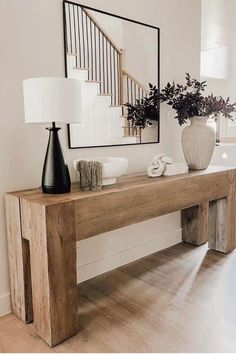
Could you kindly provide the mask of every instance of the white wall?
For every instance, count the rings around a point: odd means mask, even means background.
[[[123,39],[124,41],[123,28],[123,24],[121,19],[114,17],[108,16],[105,14],[96,11],[90,10],[87,11],[96,19],[98,23],[105,32],[105,33],[109,34],[109,36],[119,49],[123,48],[124,46]],[[95,6],[97,5],[92,5]]]
[[[64,65],[62,33],[62,7],[61,0],[0,0],[0,41],[1,45],[0,66],[0,100],[1,120],[0,143],[0,268],[0,314],[6,313],[9,309],[9,294],[3,196],[6,191],[39,186],[47,139],[47,134],[43,126],[24,125],[24,120],[22,94],[22,80],[29,77],[48,76],[64,76]],[[198,77],[199,71],[200,33],[200,0],[122,0],[118,1],[100,0],[88,0],[83,3],[115,13],[159,26],[161,30],[161,83],[174,79],[181,80],[187,70]],[[101,271],[111,268],[131,259],[150,253],[161,247],[180,241],[180,232],[179,213],[175,214],[140,224],[140,227],[134,226],[105,235],[81,243],[81,280],[95,274],[94,269],[100,266]],[[66,130],[61,131],[61,139],[66,151],[66,157],[71,167],[71,161],[78,156],[83,157],[90,155],[122,156],[129,157],[129,172],[142,171],[155,153],[163,151],[181,157],[179,138],[180,131],[175,121],[171,119],[172,113],[163,110],[161,120],[161,144],[132,147],[119,147],[68,151],[67,146]],[[84,264],[94,262],[98,256],[100,260],[97,267]],[[115,248],[117,244],[120,256],[114,255]],[[110,255],[109,262],[104,261],[101,265],[103,258]],[[144,244],[147,237],[149,241],[148,245]],[[98,249],[99,244],[99,249],[96,254],[93,249]],[[73,179],[75,175],[71,168]]]
[[[158,66],[157,55],[158,46],[157,39],[157,33],[156,29],[151,28],[132,23],[133,22],[124,21],[124,38],[125,60],[125,68],[127,72],[133,76],[148,90],[148,83],[157,84],[157,70]]]
[[[212,92],[216,95],[222,95],[224,98],[230,96],[232,102],[236,102],[236,23],[235,19],[236,5],[236,0],[202,0],[202,20],[201,49],[202,53],[201,68],[201,76],[208,81],[208,92]],[[236,166],[236,144],[220,144],[220,146],[216,146],[211,162],[212,165]],[[235,125],[225,119],[221,119],[221,134],[225,136],[236,136],[236,129]],[[233,117],[236,118],[235,112]]]
[[[218,146],[216,146],[212,157],[211,164],[211,165],[218,166],[225,166],[236,167],[236,144],[221,144]]]
[[[236,40],[236,23],[235,19],[236,7],[236,0],[202,0],[202,22],[201,69],[201,76],[208,81],[208,92],[212,92],[216,95],[220,95],[226,98],[229,96],[232,102],[236,102]],[[228,136],[236,136],[236,127],[229,121],[222,119],[222,134]],[[236,112],[232,115],[236,118]]]

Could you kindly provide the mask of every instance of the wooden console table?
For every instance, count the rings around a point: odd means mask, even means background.
[[[12,307],[14,314],[26,322],[34,321],[34,329],[51,347],[78,333],[78,312],[76,270],[76,241],[175,211],[182,210],[183,240],[196,245],[201,245],[209,240],[209,248],[225,253],[232,251],[235,247],[235,206],[236,168],[212,167],[206,170],[191,172],[189,174],[151,179],[142,175],[135,175],[125,176],[115,185],[106,187],[100,192],[81,192],[75,185],[71,193],[62,195],[45,195],[39,189],[8,193],[6,197],[6,207],[11,291]]]

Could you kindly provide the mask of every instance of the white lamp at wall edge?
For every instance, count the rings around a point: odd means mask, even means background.
[[[42,179],[42,189],[44,193],[51,194],[70,193],[71,185],[69,171],[62,152],[58,135],[60,128],[56,127],[55,122],[60,123],[81,123],[81,84],[79,80],[74,79],[50,77],[43,77],[41,78],[33,78],[24,80],[23,85],[25,120],[26,123],[52,123],[52,127],[48,128],[49,132],[49,139],[43,168]]]

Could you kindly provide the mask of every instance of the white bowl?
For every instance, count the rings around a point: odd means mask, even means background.
[[[117,177],[121,176],[122,175],[126,172],[128,165],[128,159],[124,158],[114,157],[91,157],[89,158],[77,159],[73,161],[73,163],[74,167],[78,174],[78,172],[77,165],[78,167],[78,162],[82,160],[91,161],[91,160],[101,162],[102,164],[103,171],[102,172],[102,185],[108,185],[115,184],[116,182]]]

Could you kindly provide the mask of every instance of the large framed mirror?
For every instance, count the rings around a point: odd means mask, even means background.
[[[69,148],[80,148],[158,143],[160,130],[158,92],[159,88],[160,48],[160,32],[159,28],[108,13],[69,1],[63,1],[64,25],[65,53],[65,65],[66,77],[79,79],[82,83],[82,122],[78,124],[68,124]]]

